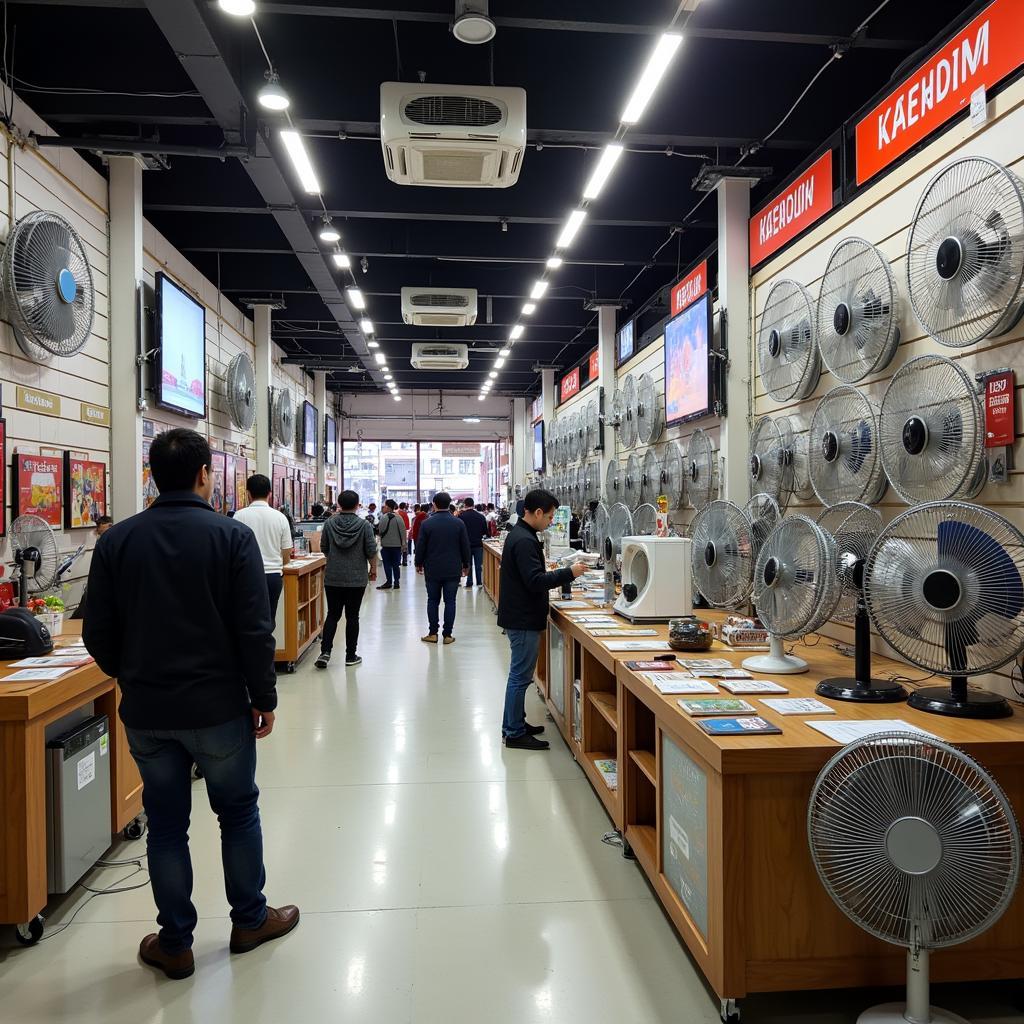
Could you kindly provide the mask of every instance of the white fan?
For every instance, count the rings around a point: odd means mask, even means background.
[[[254,366],[246,353],[238,353],[229,365],[226,377],[226,389],[229,414],[234,425],[244,431],[250,430],[255,422],[256,412],[256,384]]]
[[[773,417],[765,416],[758,420],[751,435],[749,465],[751,493],[768,493],[783,509],[787,505],[793,485],[792,450],[785,446],[779,424]]]
[[[630,448],[636,443],[638,434],[637,413],[637,394],[636,383],[631,373],[627,374],[622,382],[620,423],[618,429],[618,438],[623,447]]]
[[[655,504],[662,491],[662,466],[654,448],[648,448],[645,452],[642,464],[641,477],[640,500],[646,503]]]
[[[763,385],[770,396],[777,401],[784,402],[806,397],[816,388],[820,374],[820,366],[814,305],[809,292],[803,285],[791,280],[780,280],[772,286],[760,319],[757,341],[758,362]]]
[[[632,512],[627,506],[621,503],[615,503],[609,507],[608,527],[605,542],[605,553],[606,561],[614,561],[622,552],[622,541],[624,537],[635,535]]]
[[[755,560],[767,538],[780,521],[782,517],[782,511],[779,505],[771,495],[766,493],[755,493],[748,501],[743,509],[751,523],[751,534],[753,546],[753,557]]]
[[[657,531],[657,511],[653,504],[640,504],[633,513],[633,536],[655,536]]]
[[[585,432],[584,452],[588,454],[598,447],[599,439],[599,418],[597,400],[592,398],[587,403],[584,414]]]
[[[887,486],[880,448],[878,412],[864,393],[855,387],[843,385],[828,391],[817,405],[811,421],[810,478],[814,491],[823,505],[831,505],[841,501],[853,501],[874,504],[881,500]]]
[[[710,604],[717,607],[734,607],[747,600],[752,590],[754,569],[757,555],[751,522],[744,510],[731,501],[715,500],[706,504],[695,516],[692,524],[691,571],[695,586]]]
[[[272,420],[277,441],[279,445],[293,447],[295,443],[295,432],[296,428],[294,412],[292,405],[290,392],[286,389],[281,389],[278,393],[274,404]]]
[[[605,500],[609,506],[623,501],[623,483],[622,466],[618,461],[612,460],[607,464],[605,479]]]
[[[642,444],[649,445],[657,441],[663,430],[664,420],[662,413],[662,403],[653,378],[648,372],[640,376],[637,388],[636,413],[638,441]]]
[[[665,450],[661,471],[662,487],[670,509],[682,507],[685,500],[685,477],[684,454],[678,443],[674,442],[669,442]]]
[[[632,452],[628,457],[623,477],[623,501],[632,509],[637,507],[641,500],[641,482],[642,470],[640,458],[636,452]]]
[[[702,429],[697,429],[690,438],[687,451],[686,469],[687,479],[686,487],[688,500],[691,507],[699,509],[713,498],[717,490],[717,458],[709,435]]]

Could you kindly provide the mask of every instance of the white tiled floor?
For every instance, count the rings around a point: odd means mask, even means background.
[[[460,592],[455,646],[433,648],[418,641],[425,629],[422,582],[409,575],[400,593],[369,592],[364,605],[360,668],[315,671],[310,654],[293,676],[281,676],[278,728],[259,748],[269,899],[300,904],[304,919],[293,935],[241,957],[230,957],[216,824],[197,782],[191,834],[200,922],[196,938],[197,973],[186,982],[170,982],[136,963],[137,941],[152,928],[153,908],[148,888],[92,899],[76,895],[48,908],[47,938],[32,950],[0,945],[0,1022],[101,1021],[105,1024],[186,1024],[193,1021],[376,1024],[576,1024],[714,1024],[718,1008],[636,867],[599,839],[611,826],[589,785],[552,727],[549,754],[504,750],[499,739],[507,648],[483,591]],[[744,1020],[756,1024],[848,1024],[881,994],[834,992],[749,998],[743,1005]],[[987,1024],[1021,1024],[1005,986],[940,988],[936,1001]],[[88,880],[93,887],[109,886],[132,869],[97,870]],[[120,845],[113,856],[123,858],[145,852],[142,842]],[[531,719],[544,721],[538,700],[531,694]]]

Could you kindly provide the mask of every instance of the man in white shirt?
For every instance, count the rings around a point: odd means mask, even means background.
[[[269,505],[267,500],[271,491],[271,483],[266,475],[256,474],[247,479],[247,489],[250,501],[249,505],[235,513],[234,518],[249,527],[255,535],[261,552],[271,608],[271,619],[276,622],[276,614],[283,583],[282,570],[292,557],[293,545],[290,525],[286,516]]]

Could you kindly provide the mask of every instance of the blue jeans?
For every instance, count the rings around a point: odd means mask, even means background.
[[[219,818],[225,889],[235,927],[257,930],[266,920],[265,877],[262,836],[255,779],[256,743],[251,716],[247,715],[217,726],[190,730],[127,729],[128,744],[143,780],[143,805],[148,818],[148,864],[156,908],[160,947],[170,955],[191,948],[198,915],[192,902],[193,875],[188,840],[191,806],[191,767],[194,762],[204,774],[210,805]]]
[[[457,591],[460,584],[460,579],[438,579],[426,577],[428,629],[429,635],[438,633],[439,607],[443,595],[444,604],[443,636],[451,636],[455,618]]]
[[[475,582],[478,586],[483,584],[483,547],[474,547],[470,549],[471,559],[470,572],[466,579],[466,587],[472,586],[473,580],[475,572]]]
[[[543,631],[516,629],[510,629],[506,631],[511,651],[510,667],[507,682],[502,730],[503,738],[517,738],[523,736],[526,730],[525,700],[527,691],[533,680]]]
[[[387,584],[400,584],[400,569],[402,553],[401,548],[397,547],[381,547],[381,556]]]

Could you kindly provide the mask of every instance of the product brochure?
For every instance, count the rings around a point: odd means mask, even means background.
[[[734,680],[722,679],[721,686],[733,694],[778,693],[788,693],[789,689],[773,681],[763,680]]]
[[[625,652],[630,651],[666,651],[671,649],[667,640],[603,640],[602,642],[609,651]]]
[[[0,680],[4,682],[23,681],[47,681],[56,679],[73,670],[72,666],[58,668],[34,668],[22,669]]]
[[[551,606],[561,609],[588,609],[592,607],[589,603],[578,600],[556,600],[551,602]]]
[[[719,698],[717,699],[694,699],[686,700],[682,699],[677,702],[682,709],[691,716],[756,714],[757,709],[744,700],[736,698]]]
[[[10,668],[53,668],[62,666],[79,667],[92,663],[94,659],[89,654],[78,654],[29,657],[11,663]]]
[[[696,679],[680,673],[644,672],[642,674],[661,694],[682,694],[719,693],[718,688],[712,683],[706,680]]]
[[[771,698],[762,700],[760,702],[781,715],[823,714],[836,714],[836,709],[814,698]]]
[[[863,737],[888,732],[902,732],[918,734],[936,738],[941,738],[908,722],[898,720],[824,721],[808,721],[806,724],[840,743],[845,744]]]
[[[733,670],[732,664],[728,661],[724,659],[713,658],[707,659],[691,659],[681,658],[681,663],[686,667],[704,675],[717,674],[717,670]]]
[[[658,636],[658,631],[654,629],[638,629],[606,628],[600,627],[594,628],[588,627],[589,632],[596,637],[625,637]]]
[[[676,671],[676,664],[674,660],[666,660],[656,659],[654,660],[630,660],[624,661],[625,667],[634,671],[649,670],[657,670],[663,672],[672,672]],[[686,671],[681,674],[690,675]]]
[[[783,730],[779,727],[759,717],[746,717],[742,718],[727,718],[702,720],[697,723],[702,730],[711,735],[724,736],[763,734],[781,734]]]
[[[610,790],[615,791],[617,788],[617,763],[616,759],[595,759],[594,764],[597,769]]]

